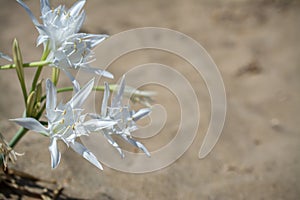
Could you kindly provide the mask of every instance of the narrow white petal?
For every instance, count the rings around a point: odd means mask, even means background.
[[[123,76],[118,87],[118,90],[116,96],[113,98],[112,103],[112,107],[117,107],[121,106],[122,97],[124,92],[125,86],[125,75],[123,75]]]
[[[85,0],[81,0],[79,1],[78,1],[75,3],[73,5],[69,10],[71,16],[73,17],[78,15],[82,9],[86,1]]]
[[[71,73],[64,69],[63,70],[68,77],[71,81],[75,92],[78,92],[80,90],[80,86],[78,82]]]
[[[69,102],[71,104],[72,108],[80,108],[90,93],[94,85],[94,78],[92,79],[83,87],[75,94]]]
[[[134,121],[136,121],[143,118],[144,117],[148,115],[151,111],[152,110],[148,108],[145,108],[141,109],[137,112],[135,114],[134,113],[132,117]]]
[[[84,21],[85,21],[86,16],[84,11],[81,12],[81,13],[76,20],[77,21],[74,21],[73,25],[74,33],[80,32],[78,31],[80,30],[82,26]]]
[[[76,152],[82,156],[91,163],[95,166],[101,170],[103,170],[103,167],[102,166],[97,159],[95,155],[86,148],[86,147],[79,143],[75,141],[74,143],[70,143],[71,148]]]
[[[57,144],[57,138],[53,137],[55,138],[51,138],[50,145],[49,144],[49,149],[51,157],[51,166],[53,169],[57,167],[60,161],[61,155],[61,154],[58,149]]]
[[[110,73],[110,72],[100,69],[90,67],[86,65],[83,65],[79,68],[90,73],[93,73],[100,76],[104,76],[104,77],[112,79],[114,78],[113,74]]]
[[[2,58],[8,61],[12,62],[12,58],[5,54],[1,52],[0,53],[0,58]]]
[[[41,12],[42,16],[46,14],[47,12],[51,10],[51,8],[48,0],[40,0],[41,8]]]
[[[86,37],[87,38],[91,45],[90,45],[92,49],[107,38],[108,37],[109,37],[108,35],[104,34],[87,34]]]
[[[37,39],[37,45],[35,46],[38,46],[43,43],[45,43],[49,40],[49,36],[48,35],[40,34]]]
[[[56,92],[57,94],[56,88],[50,79],[47,79],[46,82],[46,98],[47,96],[46,103],[46,109],[49,110],[54,110],[56,106],[56,100],[57,102],[56,96]]]
[[[107,82],[105,82],[105,88],[102,102],[101,111],[101,115],[102,117],[106,117],[107,111],[108,100],[110,95],[110,91],[109,86]]]
[[[122,150],[119,146],[117,142],[114,142],[116,141],[112,138],[107,130],[103,130],[103,133],[106,138],[111,145],[118,151],[122,158],[126,157],[125,156]]]
[[[89,120],[83,123],[83,125],[85,128],[91,132],[94,132],[102,129],[111,127],[116,124],[118,123],[116,121],[112,121],[97,119],[92,119],[90,120]]]
[[[123,134],[121,135],[124,140],[133,145],[139,148],[140,149],[149,157],[151,156],[149,152],[143,144],[139,142],[134,140],[135,139],[129,138],[131,137],[125,134]]]
[[[43,126],[40,122],[33,118],[18,118],[14,119],[10,119],[10,120],[27,129],[37,132],[42,133],[44,135],[48,136],[49,134],[49,133],[48,129]]]

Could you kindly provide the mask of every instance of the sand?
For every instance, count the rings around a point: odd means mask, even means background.
[[[300,97],[299,67],[300,63],[300,44],[298,38],[300,34],[300,5],[298,1],[285,0],[261,0],[249,1],[243,0],[215,1],[203,0],[163,0],[142,1],[126,0],[121,1],[111,0],[88,1],[85,7],[87,15],[82,31],[93,33],[105,33],[112,35],[131,29],[142,27],[160,27],[172,29],[190,36],[205,48],[217,65],[224,81],[227,99],[227,112],[225,125],[219,141],[211,153],[204,159],[198,159],[198,153],[210,120],[210,97],[201,76],[193,71],[191,66],[174,56],[152,51],[146,51],[125,56],[116,61],[108,68],[117,78],[133,67],[145,63],[155,62],[168,65],[179,71],[189,80],[193,87],[199,103],[201,118],[197,135],[189,149],[174,163],[160,170],[148,173],[138,174],[125,173],[104,166],[104,171],[100,171],[84,160],[70,149],[64,151],[60,165],[57,169],[51,171],[48,147],[50,140],[36,133],[29,132],[17,146],[16,151],[25,153],[12,168],[22,171],[47,180],[57,180],[60,185],[64,187],[64,193],[69,196],[87,199],[199,199],[257,199],[287,200],[298,199],[300,195],[300,162],[298,153],[300,149],[299,125]],[[1,33],[0,38],[0,50],[10,55],[12,39],[17,38],[20,42],[25,62],[38,60],[41,54],[41,48],[35,47],[38,34],[24,10],[12,0],[2,0],[0,10]],[[22,97],[15,70],[0,72],[0,129],[8,140],[19,127],[6,119],[21,117],[23,110]],[[165,92],[154,98],[155,102],[166,107],[167,121],[161,132],[155,136],[141,141],[152,151],[159,149],[175,137],[180,117],[178,103],[172,94]],[[39,5],[36,0],[25,1],[36,15],[39,16]],[[69,81],[62,73],[60,85],[68,85]],[[29,81],[33,77],[34,70],[30,69],[25,71]],[[58,1],[52,0],[53,4],[66,3],[70,6],[73,1]],[[32,199],[24,194],[23,199]],[[45,70],[45,78],[49,71]]]

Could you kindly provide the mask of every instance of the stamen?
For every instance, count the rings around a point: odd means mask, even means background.
[[[56,14],[59,15],[61,14],[61,10],[62,9],[58,8]]]
[[[75,53],[78,49],[77,50],[77,45],[74,41],[73,47],[75,51]]]

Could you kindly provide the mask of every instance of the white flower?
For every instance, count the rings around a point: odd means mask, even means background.
[[[63,6],[61,5],[52,10],[50,7],[48,0],[40,0],[41,8],[41,18],[44,24],[40,24],[27,5],[21,0],[16,1],[26,10],[40,34],[37,40],[37,45],[44,44],[45,49],[49,43],[50,52],[47,58],[48,61],[53,63],[54,67],[61,69],[74,81],[74,77],[67,70],[71,68],[76,69],[80,68],[90,72],[110,78],[114,78],[112,74],[100,69],[90,67],[88,64],[94,60],[92,49],[109,36],[100,34],[92,34],[78,33],[82,25],[85,18],[85,13],[82,9],[86,1],[84,0],[79,0],[68,10]]]
[[[110,135],[115,135],[119,136],[124,140],[132,145],[136,146],[143,151],[146,155],[150,157],[150,153],[143,144],[133,139],[130,132],[137,130],[138,128],[135,122],[140,119],[148,115],[152,111],[148,108],[143,108],[136,112],[130,110],[129,105],[123,105],[122,100],[123,95],[125,87],[125,77],[123,76],[118,90],[116,95],[113,99],[110,107],[108,105],[108,101],[110,94],[109,87],[107,83],[105,83],[105,88],[103,100],[102,102],[101,113],[100,115],[96,114],[90,114],[91,118],[102,120],[113,121],[118,122],[114,126],[102,129],[101,131],[107,139],[111,145],[115,147],[123,158],[124,155],[121,149],[117,143],[113,139]]]
[[[86,99],[90,93],[94,84],[94,78],[90,81],[75,94],[70,101],[65,104],[60,103],[57,106],[56,89],[52,82],[48,79],[46,82],[46,93],[47,97],[46,102],[46,116],[48,120],[48,128],[44,127],[40,122],[33,118],[20,118],[11,120],[28,129],[33,131],[38,132],[46,136],[50,137],[50,144],[49,149],[51,156],[51,164],[52,168],[56,168],[59,164],[61,155],[58,149],[57,144],[57,140],[62,140],[66,145],[71,147],[74,151],[78,153],[94,165],[100,169],[102,169],[102,167],[95,156],[84,146],[76,141],[76,137],[77,138],[83,135],[87,135],[91,132],[101,130],[99,129],[110,127],[116,123],[112,121],[104,121],[92,119],[85,122],[85,115],[82,115],[82,111],[81,107]]]

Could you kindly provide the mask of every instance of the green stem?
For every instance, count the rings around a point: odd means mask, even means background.
[[[25,107],[26,105],[27,107],[27,100],[28,96],[27,95],[27,91],[26,87],[25,82],[20,80],[20,84],[23,96],[24,100]]]
[[[36,85],[39,78],[44,65],[39,65],[34,77],[32,84],[31,91],[31,92],[35,90]],[[48,42],[41,58],[41,61],[45,61],[47,58],[50,52],[50,49],[48,48],[49,42]]]
[[[59,79],[60,70],[57,68],[53,68],[52,71],[52,81],[55,86],[56,86]]]
[[[28,130],[29,129],[26,129],[22,127],[21,127],[11,140],[9,143],[9,145],[11,148],[15,148],[14,147],[25,134]]]
[[[26,68],[30,68],[42,66],[47,65],[52,63],[48,61],[35,61],[37,62],[23,63],[23,67]],[[16,65],[14,64],[6,64],[8,65],[4,65],[0,66],[0,70],[15,69],[16,67]]]
[[[40,75],[43,68],[43,65],[39,66],[38,67],[38,68],[35,74],[32,84],[31,91],[34,91],[38,80]]]
[[[125,88],[125,93],[132,94],[136,96],[150,97],[155,95],[155,93],[154,92],[144,91],[136,90],[132,88],[128,87]],[[60,93],[73,91],[73,87],[65,87],[63,88],[59,88],[57,89],[57,93]],[[117,90],[118,86],[117,84],[113,84],[109,85],[110,92],[112,92]],[[105,89],[105,87],[103,86],[97,86],[92,88],[93,91],[104,91]],[[45,100],[46,96],[45,94],[41,99],[41,101]]]
[[[69,92],[73,91],[73,87],[63,87],[65,88],[61,88],[57,89],[57,93]],[[96,86],[98,87],[93,87],[93,90],[96,91],[104,91],[105,87],[104,89],[104,86]],[[115,89],[115,85],[111,85],[110,88],[110,90],[114,90]],[[46,95],[44,95],[43,97],[42,95],[41,101],[44,101],[46,99]]]
[[[66,88],[61,88],[57,89],[57,93],[65,92],[72,91],[73,91],[73,87],[64,87]],[[95,88],[94,86],[92,90],[97,91],[104,91],[105,87],[103,86],[96,86]],[[114,86],[112,84],[112,88],[110,85],[110,90],[113,90]]]

